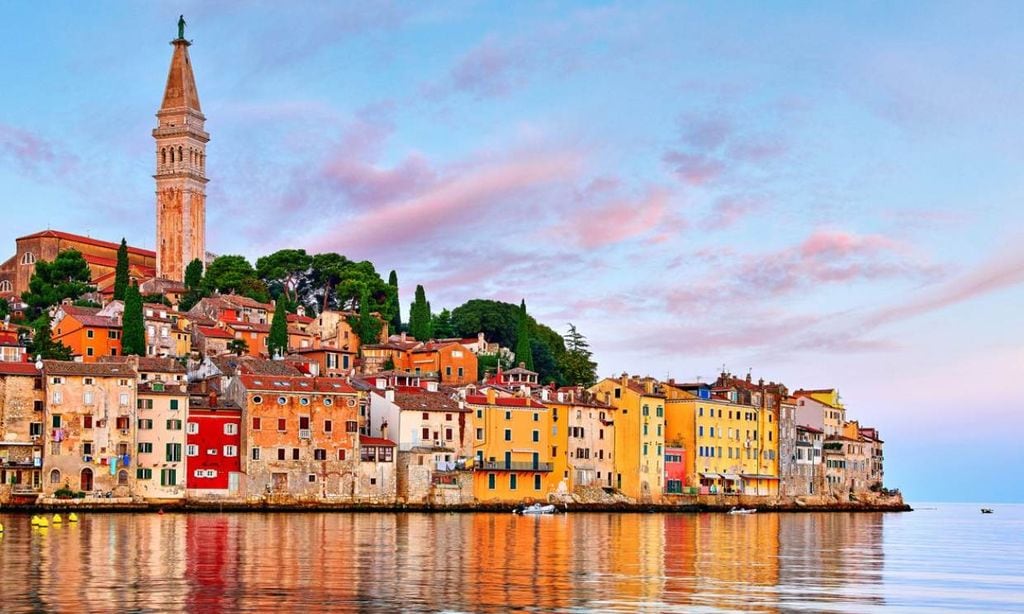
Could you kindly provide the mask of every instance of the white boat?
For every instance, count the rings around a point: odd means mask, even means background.
[[[550,504],[544,505],[537,503],[518,510],[518,514],[527,515],[550,514],[555,513],[556,507]]]
[[[729,514],[752,514],[756,513],[757,509],[749,509],[735,508],[735,507],[726,512]]]

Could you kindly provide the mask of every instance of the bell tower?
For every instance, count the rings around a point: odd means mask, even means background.
[[[204,130],[205,117],[202,113],[188,51],[191,42],[184,38],[185,20],[180,16],[178,23],[178,37],[171,42],[173,52],[162,104],[156,115],[159,123],[152,133],[156,143],[156,207],[157,231],[156,244],[158,277],[183,282],[185,268],[193,260],[198,258],[205,263],[205,186],[208,180],[205,175],[206,145],[210,137]]]

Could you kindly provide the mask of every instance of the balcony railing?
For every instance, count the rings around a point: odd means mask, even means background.
[[[302,439],[311,439],[311,429],[300,429],[299,432],[299,438]]]
[[[477,463],[477,468],[481,470],[518,471],[534,471],[549,472],[553,470],[553,463],[514,462],[496,461],[484,461],[481,463]]]

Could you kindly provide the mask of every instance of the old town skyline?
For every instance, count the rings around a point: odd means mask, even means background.
[[[1019,340],[1003,327],[1021,279],[1021,254],[1006,246],[1013,236],[991,226],[996,214],[955,206],[956,190],[947,191],[944,207],[916,177],[929,165],[912,166],[910,141],[925,138],[962,100],[927,103],[890,83],[873,85],[904,104],[904,116],[888,117],[868,100],[791,99],[750,86],[757,104],[723,84],[690,84],[707,106],[685,111],[662,109],[660,128],[674,135],[635,172],[609,173],[606,160],[618,139],[646,141],[641,149],[658,150],[657,142],[611,120],[607,142],[577,123],[567,139],[556,130],[564,119],[542,102],[526,103],[555,66],[571,77],[588,73],[601,57],[574,58],[571,49],[538,49],[480,16],[495,32],[453,56],[453,66],[398,97],[387,86],[365,87],[350,101],[340,94],[360,79],[296,91],[309,97],[283,96],[273,86],[285,64],[304,77],[352,42],[320,35],[267,45],[277,69],[261,75],[260,57],[228,63],[228,48],[273,37],[238,38],[227,34],[226,16],[195,8],[189,30],[211,133],[208,244],[214,253],[244,253],[251,258],[283,246],[336,250],[398,271],[451,306],[474,296],[530,300],[531,308],[553,323],[571,317],[590,336],[604,375],[624,370],[661,377],[666,363],[679,378],[710,377],[724,360],[732,370],[769,374],[776,379],[838,386],[859,415],[881,426],[907,457],[890,465],[890,481],[912,489],[914,457],[932,446],[911,441],[926,418],[939,442],[957,404],[949,405],[939,383],[957,378],[1009,380],[1020,359]],[[34,205],[10,211],[4,241],[51,226],[152,248],[151,115],[166,67],[166,52],[151,44],[154,32],[171,34],[166,15],[118,16],[118,20],[152,24],[132,31],[145,51],[86,86],[74,76],[82,67],[60,48],[41,57],[64,67],[37,80],[17,79],[20,95],[4,102],[0,133],[1,179],[11,195]],[[792,176],[810,152],[807,134],[784,134],[788,123],[812,133],[841,106],[852,125],[871,125],[897,153],[861,164],[868,181],[824,167],[801,178]],[[364,41],[445,21],[445,15],[407,15],[397,9],[386,15],[346,15],[351,40]],[[387,242],[337,231],[288,235],[324,208],[355,226],[387,225],[403,240]],[[26,101],[60,82],[93,119],[83,123],[44,107],[29,115]],[[478,248],[491,219],[504,221],[525,201],[527,224],[512,220],[516,232],[492,254]],[[533,17],[555,31],[577,22],[608,26],[614,9]],[[481,110],[454,139],[441,141],[435,129],[412,118],[422,111],[450,130],[467,108]],[[331,146],[296,158],[296,150],[326,125],[334,128]],[[995,239],[945,252],[944,238],[965,230]],[[406,77],[407,64],[384,53],[384,58],[358,58],[355,65],[366,71],[377,61]],[[287,170],[283,179],[253,168],[255,153]],[[508,109],[523,109],[526,119],[506,125],[485,119]],[[938,147],[931,168],[954,164],[958,157]],[[836,137],[837,142],[864,156],[872,145]],[[993,204],[1009,230],[1019,212]],[[561,249],[530,248],[541,237],[560,239]],[[749,56],[734,48],[729,58],[750,71]],[[426,245],[434,249],[424,265],[409,256]],[[267,85],[224,84],[228,73]],[[1011,189],[978,172],[972,182]],[[137,79],[138,86],[116,88],[107,80]],[[132,118],[122,130],[110,131],[115,116]],[[70,199],[82,204],[77,212],[53,207]],[[829,81],[809,70],[813,92]],[[254,213],[238,227],[227,222],[242,211]],[[878,198],[882,187],[913,196]],[[1004,420],[1002,408],[985,408],[982,415]],[[593,43],[615,35],[596,27]],[[921,488],[945,497],[938,485],[922,482]],[[85,182],[67,182],[68,173],[79,173]],[[112,170],[102,181],[96,163]],[[801,203],[803,188],[817,197]],[[772,232],[757,232],[766,219]],[[668,271],[673,283],[657,283]],[[282,215],[296,223],[274,223]]]

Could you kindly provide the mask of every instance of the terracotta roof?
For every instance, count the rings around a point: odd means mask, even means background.
[[[237,331],[242,331],[264,333],[269,333],[272,325],[253,322],[240,321],[234,320],[236,321],[224,321],[225,326]]]
[[[402,410],[436,412],[471,412],[468,408],[460,407],[459,403],[446,394],[403,386],[401,390],[395,390],[394,401]]]
[[[364,435],[360,435],[359,440],[361,446],[373,446],[396,447],[396,443],[388,439],[373,437]]]
[[[138,375],[128,364],[109,363],[83,363],[68,361],[44,360],[44,371],[47,375],[114,377],[129,377],[133,379]]]
[[[517,397],[497,397],[493,404],[497,406],[510,407],[527,407],[539,409],[546,409],[546,406],[532,399]],[[466,397],[466,402],[475,405],[491,405],[486,395],[470,395]]]
[[[270,311],[274,311],[274,306],[266,303],[263,303],[242,295],[229,294],[220,296],[220,298],[229,303],[240,307]]]
[[[116,250],[121,246],[117,243],[113,243],[75,234],[54,230],[47,230],[20,237],[16,240],[39,238],[55,238],[74,241],[95,246],[103,247]],[[155,258],[156,254],[154,251],[128,246],[128,252],[147,257]]]
[[[516,367],[511,369],[503,371],[502,374],[519,374],[534,375],[538,375],[538,373],[525,368],[520,367]]]
[[[223,329],[215,327],[197,326],[196,329],[202,336],[213,338],[234,339],[234,335],[231,333]]]
[[[298,376],[283,376],[249,375],[240,375],[240,380],[245,388],[250,391],[293,392],[311,392],[345,394],[353,394],[357,391],[345,380],[338,378],[310,378]]]
[[[142,357],[128,356],[101,356],[97,361],[101,363],[128,364],[133,362],[137,362],[137,371],[142,372],[171,373],[187,373],[186,369],[177,359],[170,357],[146,356]]]
[[[813,433],[823,433],[823,431],[813,427],[805,425],[799,425],[799,424],[795,426],[797,430],[802,430]]]
[[[100,310],[97,308],[77,307],[72,305],[62,305],[61,310],[67,315],[72,317],[86,327],[103,328],[121,328],[121,322],[117,317],[96,315]]]
[[[355,354],[353,351],[336,347],[322,346],[318,348],[297,348],[290,351],[290,353],[295,354],[317,353],[320,352],[330,353],[331,352],[343,354]]]
[[[39,372],[33,363],[17,362],[4,362],[0,361],[0,375],[20,375],[31,376],[38,375]]]
[[[288,322],[292,322],[302,324],[308,324],[313,322],[314,318],[306,316],[301,316],[297,314],[292,314],[288,313],[286,318]]]

